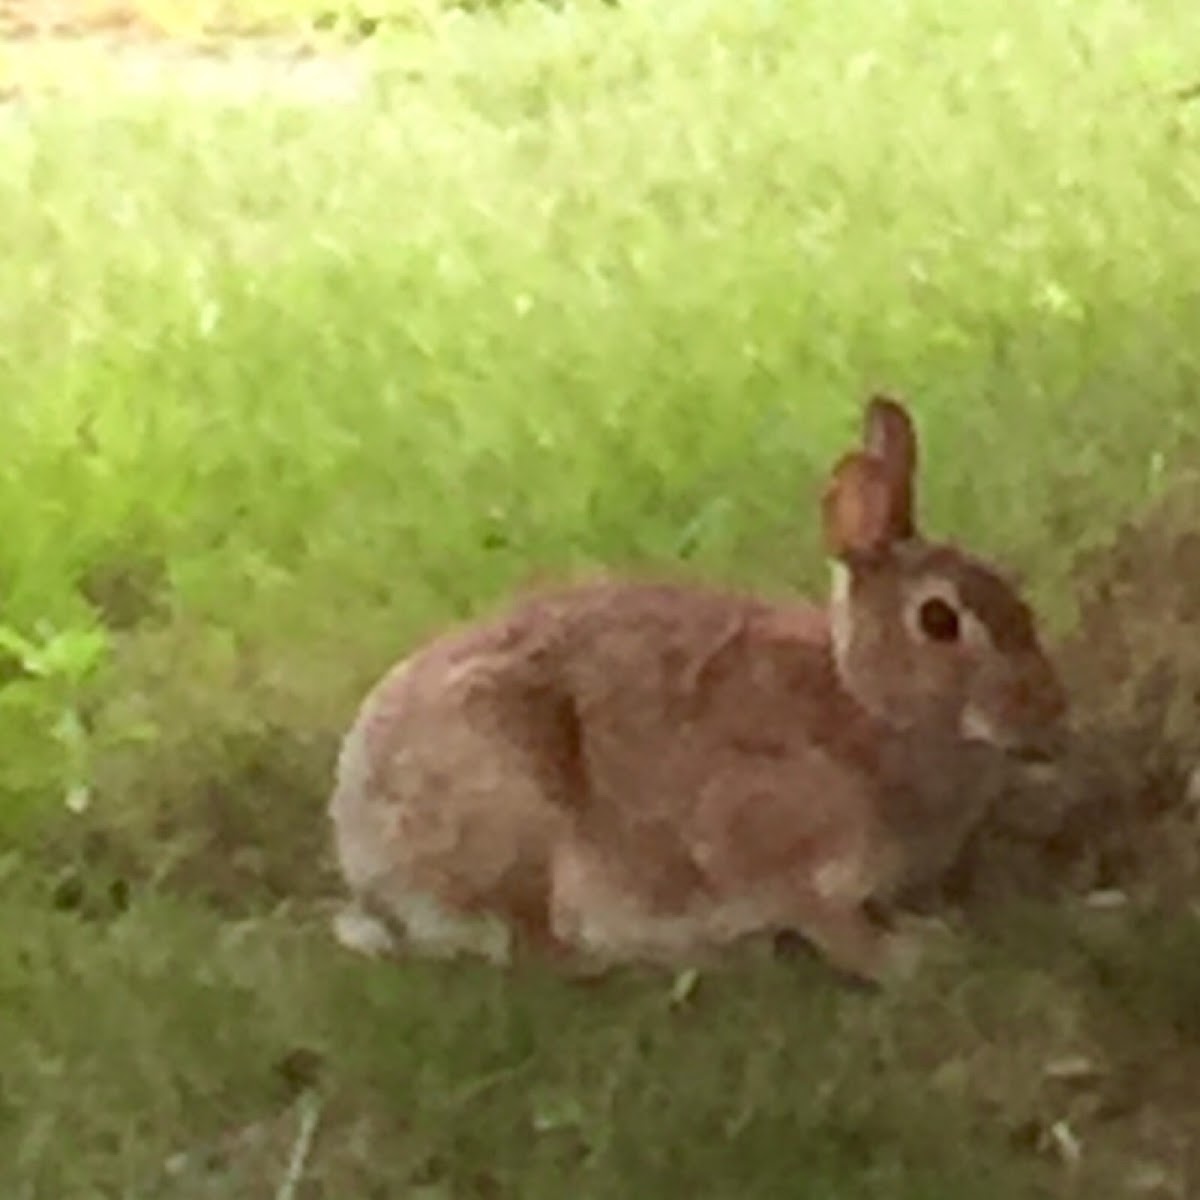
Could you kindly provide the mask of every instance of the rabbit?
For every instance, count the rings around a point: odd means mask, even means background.
[[[986,808],[988,765],[1014,758],[1052,762],[1065,737],[1069,701],[1024,599],[992,566],[955,546],[922,540],[913,521],[918,448],[913,421],[902,402],[877,396],[866,403],[862,442],[835,465],[819,502],[826,545],[834,565],[829,604],[781,603],[714,587],[603,578],[533,593],[504,613],[437,638],[394,668],[369,694],[342,745],[330,810],[337,856],[351,899],[334,921],[338,940],[364,953],[467,954],[506,964],[518,953],[545,954],[563,964],[694,963],[749,937],[799,936],[841,973],[877,982],[909,960],[913,948],[879,915],[899,892],[946,871]]]

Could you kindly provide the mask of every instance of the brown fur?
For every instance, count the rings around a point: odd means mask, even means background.
[[[503,615],[437,639],[391,673],[369,697],[343,748],[332,811],[343,872],[359,906],[403,926],[413,902],[428,902],[453,918],[485,913],[501,919],[528,943],[605,960],[683,960],[756,932],[800,931],[845,970],[871,978],[883,973],[897,948],[864,908],[947,868],[987,804],[980,780],[998,755],[978,739],[1015,751],[1055,740],[1066,702],[1024,602],[994,570],[950,546],[928,546],[914,535],[916,436],[901,405],[876,399],[868,408],[863,445],[836,466],[822,503],[827,543],[845,573],[828,610],[682,584],[600,581],[534,594]],[[960,635],[938,642],[920,624],[928,602]]]

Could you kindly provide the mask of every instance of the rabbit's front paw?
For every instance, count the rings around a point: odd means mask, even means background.
[[[935,918],[906,915],[887,936],[888,942],[883,978],[895,982],[906,982],[922,971],[953,958],[957,942],[953,932],[944,921]]]
[[[336,941],[349,950],[373,958],[389,957],[395,954],[398,948],[396,938],[386,924],[355,903],[350,903],[337,912],[332,921],[333,932]]]
[[[927,948],[924,938],[915,930],[908,929],[887,933],[882,969],[877,980],[882,985],[907,983],[916,976],[926,958]]]

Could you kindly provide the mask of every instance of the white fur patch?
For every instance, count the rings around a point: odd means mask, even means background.
[[[863,891],[861,865],[848,858],[840,858],[824,864],[814,872],[813,882],[816,892],[824,899],[836,902],[849,900],[854,901],[861,899]]]
[[[882,975],[884,980],[889,983],[900,984],[907,983],[915,977],[922,966],[927,955],[926,942],[916,933],[909,930],[891,934],[888,940],[888,946]]]
[[[351,904],[340,910],[335,916],[332,923],[334,935],[339,944],[350,951],[374,958],[390,956],[398,950],[397,941],[385,923],[372,916],[356,904]]]
[[[404,937],[398,937],[391,925],[370,913],[359,904],[347,905],[334,917],[333,930],[338,943],[351,951],[375,958],[398,955],[407,947],[417,955],[437,959],[450,959],[462,956],[477,957],[499,966],[508,965],[512,955],[512,933],[501,919],[489,916],[471,917],[452,912],[430,896],[411,893],[394,902],[389,915]]]
[[[390,906],[395,920],[403,926],[407,942],[419,953],[437,958],[452,958],[464,955],[480,957],[496,965],[504,965],[511,961],[512,947],[512,933],[503,921],[494,916],[465,916],[448,909],[431,896],[414,893],[398,898],[390,898]]]
[[[643,960],[667,963],[684,962],[768,928],[770,923],[762,905],[753,899],[738,899],[716,905],[701,904],[688,911],[670,915],[650,915],[633,900],[615,901],[586,911],[556,912],[555,917],[555,934],[588,955],[605,962]]]
[[[832,641],[835,657],[839,663],[843,662],[848,651],[852,635],[852,618],[851,599],[852,579],[850,571],[844,564],[834,563],[831,569],[831,585],[829,609]]]
[[[999,744],[1001,740],[994,724],[988,717],[971,704],[963,710],[960,722],[960,731],[963,738],[968,741],[979,741],[994,745]]]

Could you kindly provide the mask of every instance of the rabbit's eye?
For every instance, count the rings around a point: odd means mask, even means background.
[[[934,641],[946,643],[956,641],[960,631],[960,618],[955,608],[944,600],[936,597],[926,600],[921,604],[918,614],[919,625],[925,636]]]

